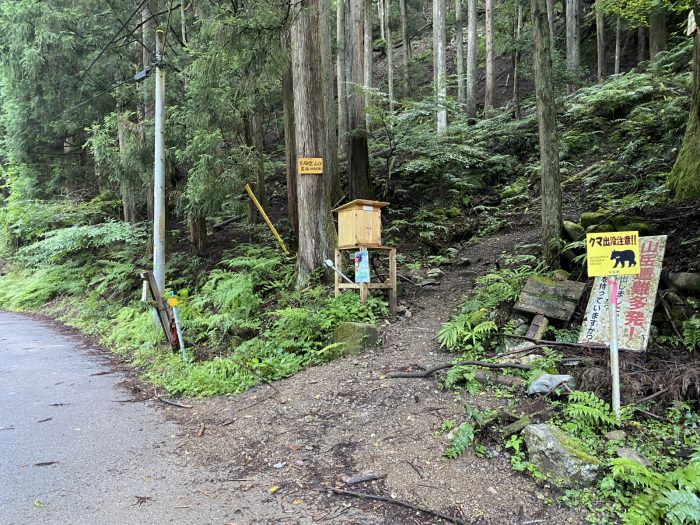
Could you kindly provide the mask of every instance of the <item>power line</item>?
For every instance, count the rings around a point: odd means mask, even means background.
[[[125,39],[131,36],[140,46],[144,48],[147,52],[152,54],[152,50],[140,39],[135,36],[134,33],[137,30],[130,30],[127,25],[129,21],[123,22],[120,17],[111,0],[106,0],[112,12],[117,20],[121,25],[123,29],[127,31],[127,35],[125,35]]]
[[[166,23],[165,34],[164,38],[163,53],[164,54],[166,49],[167,37],[170,30],[170,23],[173,7],[173,0],[170,0],[169,8]]]
[[[87,75],[91,69],[97,62],[107,50],[119,37],[122,31],[122,27],[120,27],[117,32],[108,43],[100,52],[96,58],[90,64],[83,74],[83,75]],[[128,24],[133,18],[143,7],[149,0],[143,0],[133,13],[128,18],[124,25]],[[73,87],[73,88],[77,87],[81,80],[79,77]]]
[[[106,94],[110,93],[117,88],[127,83],[132,82],[131,78],[118,82],[87,99],[80,102],[46,119],[46,124],[53,122],[66,114],[80,108],[80,107],[84,106]],[[25,132],[40,131],[48,126],[43,126],[38,123],[28,128],[21,130]]]

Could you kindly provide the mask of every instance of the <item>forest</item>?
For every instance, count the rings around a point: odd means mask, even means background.
[[[437,460],[453,465],[506,463],[509,479],[525,479],[538,513],[532,523],[700,524],[700,59],[700,0],[51,0],[0,0],[0,309],[49,317],[98,342],[137,375],[141,389],[207,410],[207,403],[243,399],[262,388],[305,396],[296,378],[311,374],[334,389],[342,370],[367,365],[378,374],[362,390],[390,381],[402,393],[428,381],[444,400],[459,399],[459,408],[414,437],[439,446]],[[637,232],[643,239],[667,236],[657,292],[651,296],[650,329],[641,352],[620,349],[621,409],[611,402],[609,343],[591,346],[578,340],[594,278],[587,273],[587,233]],[[349,251],[333,257],[339,241],[336,208],[357,200],[381,202],[382,244],[394,248],[399,305],[371,284],[368,295],[334,292],[335,270],[357,279]],[[533,282],[579,284],[581,290],[567,318],[553,317],[533,336],[519,307]],[[460,511],[445,499],[394,489],[409,505],[396,523],[508,523],[494,510]],[[564,434],[564,447],[598,474],[570,485],[538,462],[529,428],[546,426]],[[154,313],[154,303],[177,305],[179,337],[174,352]],[[542,375],[573,378],[536,398],[524,394]],[[378,512],[365,498],[393,490],[381,476],[362,481],[367,513]],[[393,275],[392,262],[372,256],[372,274],[383,284]],[[369,409],[399,401],[382,392],[358,395]],[[320,173],[299,173],[304,159],[323,159]],[[152,271],[156,290],[151,299],[141,272]],[[332,488],[353,499],[352,484]]]

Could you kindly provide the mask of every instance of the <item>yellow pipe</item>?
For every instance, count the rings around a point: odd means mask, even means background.
[[[255,205],[257,209],[270,229],[273,234],[280,245],[283,251],[287,255],[289,255],[289,251],[284,242],[273,225],[265,212],[256,197],[249,185],[250,184],[245,184],[245,188],[249,196]]]

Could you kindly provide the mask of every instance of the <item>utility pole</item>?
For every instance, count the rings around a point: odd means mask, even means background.
[[[156,42],[155,63],[156,67],[155,92],[155,145],[154,168],[154,182],[153,265],[153,272],[160,296],[164,295],[165,289],[165,170],[166,166],[164,136],[165,110],[165,69],[163,61],[165,32],[159,28],[156,32]]]

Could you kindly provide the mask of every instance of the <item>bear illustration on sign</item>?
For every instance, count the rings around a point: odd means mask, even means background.
[[[613,268],[617,268],[620,263],[623,269],[628,262],[628,267],[636,266],[635,254],[633,250],[623,250],[621,251],[613,250],[611,254],[610,260],[616,260]]]

